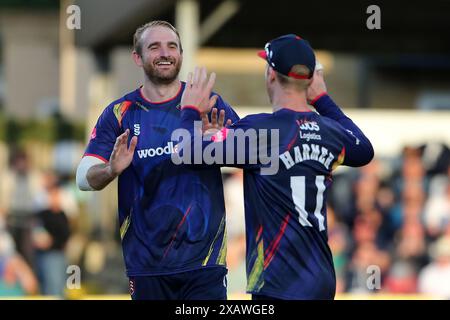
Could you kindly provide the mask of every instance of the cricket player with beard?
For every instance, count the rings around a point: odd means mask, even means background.
[[[168,299],[175,300],[208,299],[226,299],[226,243],[224,198],[221,174],[219,167],[197,168],[173,164],[170,155],[176,151],[170,139],[172,131],[180,126],[181,115],[180,100],[186,85],[178,76],[182,64],[183,52],[178,32],[170,23],[163,21],[152,21],[137,29],[134,38],[133,58],[136,64],[143,69],[145,77],[143,85],[107,106],[97,121],[82,159],[77,170],[77,184],[81,190],[101,190],[118,176],[118,211],[123,251],[127,275],[130,281],[130,294],[133,299]],[[239,119],[236,113],[219,95],[214,106],[233,122]]]

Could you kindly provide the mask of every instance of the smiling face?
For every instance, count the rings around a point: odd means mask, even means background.
[[[145,30],[141,36],[141,53],[133,52],[136,63],[143,68],[148,79],[155,84],[169,84],[176,80],[178,77],[182,62],[182,55],[179,40],[175,32],[163,26],[154,26]]]

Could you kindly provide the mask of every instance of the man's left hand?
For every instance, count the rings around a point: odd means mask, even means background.
[[[207,114],[206,113],[202,114],[201,119],[202,117],[202,129],[203,135],[210,136],[214,135],[214,134],[223,129],[223,127],[231,125],[232,123],[231,119],[228,119],[226,123],[225,122],[225,112],[224,110],[220,110],[218,120],[217,117],[217,108],[213,108],[211,114],[211,122],[210,122]]]

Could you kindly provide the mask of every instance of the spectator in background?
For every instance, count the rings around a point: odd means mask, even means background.
[[[350,228],[353,226],[354,219],[356,214],[355,205],[355,197],[354,188],[355,182],[359,177],[359,170],[354,169],[340,171],[339,169],[337,169],[333,179],[333,188],[327,200],[328,204],[333,208],[337,219]]]
[[[413,148],[405,148],[403,156],[402,170],[402,174],[400,178],[396,179],[396,186],[400,201],[393,209],[390,217],[392,225],[397,229],[399,229],[405,220],[420,220],[423,212],[423,208],[426,194],[427,179],[425,175],[425,170],[421,160],[419,151]]]
[[[2,179],[0,179],[0,211],[6,213],[7,225],[14,240],[18,252],[24,257],[28,264],[33,265],[33,248],[31,240],[31,231],[33,215],[35,211],[34,203],[34,199],[41,189],[41,179],[40,175],[37,171],[32,169],[28,155],[25,151],[19,149],[12,152],[10,163],[11,170],[2,174]]]
[[[370,242],[375,244],[378,230],[381,223],[380,216],[375,212],[370,211],[365,214],[361,214],[356,218],[353,230],[353,234],[354,246],[356,247],[360,244],[367,243],[365,242]]]
[[[382,216],[382,220],[379,231],[378,229],[377,241],[381,248],[388,248],[392,244],[392,240],[396,231],[395,227],[392,220],[390,219],[390,215],[395,204],[395,195],[388,181],[382,181],[380,185],[376,195],[376,206]]]
[[[36,294],[38,289],[38,283],[31,269],[20,255],[15,250],[14,240],[5,228],[4,216],[0,213],[0,296],[5,296],[9,297],[16,296],[22,296]]]
[[[379,250],[373,241],[365,241],[358,244],[352,256],[348,269],[346,284],[347,287],[346,291],[353,293],[375,293],[377,288],[372,288],[368,286],[368,278],[370,274],[370,269],[368,268],[374,266],[380,269],[381,281],[389,266],[390,261],[389,256],[386,251]]]
[[[421,157],[420,150],[412,147],[406,147],[403,152],[402,175],[402,181],[400,181],[400,188],[406,184],[411,183],[421,183],[425,188],[425,169]]]
[[[52,194],[48,192],[48,185],[54,183],[58,184],[58,195],[61,204],[61,208],[64,212],[68,219],[71,224],[75,224],[79,213],[79,206],[73,191],[71,188],[72,187],[71,182],[64,182],[67,178],[64,181],[64,178],[56,173],[51,171],[49,171],[41,176],[41,183],[42,187],[40,192],[35,196],[34,203],[35,211],[41,211],[49,208]]]
[[[400,259],[409,261],[414,269],[418,270],[424,266],[428,262],[427,259],[426,242],[424,229],[422,225],[419,220],[412,220],[405,221],[402,227],[397,234],[398,237],[396,243],[396,250],[395,255]]]
[[[36,218],[33,233],[33,239],[34,245],[37,250],[36,255],[36,263],[37,271],[43,295],[56,295],[62,297],[64,292],[66,277],[66,262],[64,249],[70,234],[69,222],[63,208],[63,193],[58,183],[58,177],[53,173],[50,172],[45,175],[44,186],[47,193],[48,207],[38,212]]]
[[[367,212],[373,210],[375,206],[376,202],[376,195],[380,184],[379,173],[379,161],[375,160],[366,166],[360,169],[360,175],[358,179],[355,184],[355,192],[356,198],[355,200],[356,214]]]
[[[402,260],[394,262],[390,268],[385,280],[383,284],[383,289],[387,292],[395,294],[412,294],[417,292],[417,270],[412,267],[410,263]]]
[[[424,221],[427,231],[432,238],[436,238],[444,233],[446,226],[450,224],[450,165],[448,171],[448,176],[446,180],[446,184],[442,186],[443,192],[430,193],[430,197],[427,201],[425,205]]]
[[[419,275],[419,290],[421,293],[428,294],[441,298],[450,299],[450,236],[447,235],[440,238],[431,246],[431,256],[434,260],[422,270]]]
[[[333,255],[333,259],[336,275],[336,292],[339,293],[343,292],[345,289],[345,272],[348,261],[348,257],[349,235],[348,227],[337,219],[335,212],[330,206],[327,209],[328,218],[327,216],[328,228],[328,242]]]
[[[353,238],[353,248],[347,269],[346,278],[346,291],[354,293],[371,293],[376,292],[367,286],[368,273],[369,267],[374,266],[379,268],[382,276],[387,272],[390,262],[390,258],[388,252],[379,248],[376,243],[377,234],[381,223],[381,215],[375,210],[373,210],[357,216],[352,232]]]
[[[419,219],[407,219],[398,231],[394,240],[394,247],[392,255],[394,261],[388,273],[385,283],[387,291],[394,293],[413,293],[417,292],[417,281],[418,273],[428,261],[427,254],[427,249],[424,229]]]
[[[449,163],[445,170],[436,174],[430,179],[429,192],[429,193],[431,197],[444,195],[447,191],[447,187],[450,182],[450,161],[449,159]]]

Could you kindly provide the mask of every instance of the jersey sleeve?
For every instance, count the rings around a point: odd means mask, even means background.
[[[267,140],[263,141],[257,134],[257,130],[246,130],[249,129],[254,129],[254,122],[251,117],[246,117],[234,122],[230,127],[225,127],[220,131],[209,137],[203,137],[202,144],[198,143],[198,137],[202,137],[200,112],[192,107],[184,107],[181,113],[181,127],[189,132],[191,138],[187,144],[183,144],[183,150],[191,153],[189,158],[190,164],[213,165],[243,168],[248,169],[255,169],[265,164],[260,161],[259,150],[262,146],[266,147],[268,144]],[[216,162],[210,161],[207,156],[211,154],[220,161]],[[202,157],[195,156],[202,152]],[[264,150],[267,155],[271,151]],[[196,121],[199,126],[194,126]],[[215,152],[210,153],[211,149]]]
[[[239,117],[232,107],[219,95],[217,95],[218,97],[218,99],[216,103],[216,106],[219,111],[223,109],[224,111],[225,109],[225,121],[227,121],[229,119],[234,123],[240,119]]]
[[[89,142],[85,151],[84,156],[93,156],[98,158],[105,162],[108,162],[112,152],[116,139],[122,132],[119,121],[114,112],[114,105],[109,105],[103,112],[98,119],[96,124],[92,131]]]
[[[345,154],[343,164],[348,166],[357,167],[368,164],[374,158],[374,150],[370,141],[356,124],[348,117],[341,110],[334,102],[329,95],[323,95],[312,104],[320,115],[335,120],[340,125],[342,134],[342,140],[345,150],[344,149]]]

